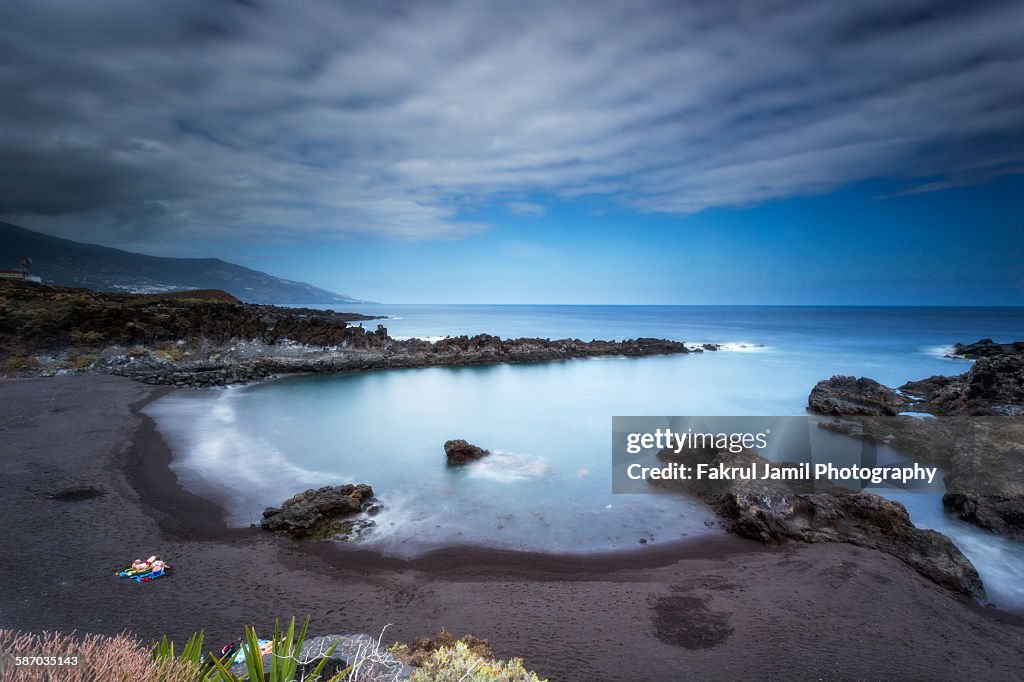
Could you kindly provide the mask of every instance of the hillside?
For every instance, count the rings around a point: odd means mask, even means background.
[[[151,293],[198,289],[217,289],[225,291],[245,302],[273,304],[310,304],[359,303],[357,299],[327,291],[303,282],[287,280],[215,258],[174,258],[150,256],[92,244],[87,244],[34,232],[8,223],[0,222],[0,268],[17,268],[21,256],[32,257],[31,274],[40,276],[47,283],[63,286],[87,288],[100,291],[134,293]]]

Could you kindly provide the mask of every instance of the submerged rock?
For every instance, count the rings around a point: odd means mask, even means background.
[[[479,460],[490,454],[490,451],[481,448],[462,439],[447,440],[443,447],[446,454],[448,465],[460,465]]]
[[[809,396],[809,408],[814,411],[832,415],[860,415],[893,416],[906,409],[910,401],[895,391],[871,379],[848,376],[834,376],[829,379],[821,381],[814,387]]]
[[[316,489],[309,489],[294,496],[283,503],[281,507],[268,507],[263,513],[260,526],[266,530],[287,532],[294,537],[308,537],[328,539],[340,536],[344,539],[351,539],[364,533],[373,522],[368,520],[348,518],[375,504],[372,487],[366,484],[329,486]]]
[[[978,600],[984,599],[984,587],[975,567],[947,537],[935,531],[915,528],[904,506],[868,492],[854,492],[835,487],[811,493],[811,483],[803,481],[723,479],[691,479],[658,482],[659,486],[693,494],[707,502],[724,520],[729,531],[770,544],[784,544],[791,541],[810,543],[843,542],[882,551],[894,556],[939,585]],[[751,450],[735,453],[713,449],[692,449],[678,454],[664,449],[659,458],[693,467],[702,462],[717,466],[749,468],[753,464],[759,469],[785,464],[772,463]]]

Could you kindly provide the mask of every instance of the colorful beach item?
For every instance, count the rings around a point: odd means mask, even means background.
[[[149,582],[169,574],[171,569],[171,566],[154,554],[148,559],[144,561],[137,559],[126,569],[119,571],[116,575],[119,577],[129,578],[137,582],[142,583]]]

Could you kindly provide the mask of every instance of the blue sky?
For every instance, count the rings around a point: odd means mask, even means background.
[[[986,184],[904,196],[892,196],[894,182],[868,181],[820,196],[780,200],[745,209],[710,209],[688,217],[643,213],[585,200],[567,201],[535,196],[529,202],[545,207],[543,215],[519,216],[498,203],[474,216],[494,225],[491,229],[473,236],[451,241],[384,241],[364,238],[290,246],[245,248],[231,253],[236,261],[290,278],[313,281],[350,294],[384,302],[694,304],[891,305],[1024,305],[1024,234],[1019,197],[1024,195],[1024,176],[1014,174]]]
[[[158,0],[6,0],[0,8],[0,219],[49,234],[157,255],[214,256],[358,297],[388,302],[816,304],[1024,304],[1021,279],[1024,165],[1024,3],[1013,0],[863,0],[854,4],[800,0],[491,2],[487,0],[421,2]]]

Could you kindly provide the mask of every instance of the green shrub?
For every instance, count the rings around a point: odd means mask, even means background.
[[[73,344],[77,346],[94,346],[102,344],[106,337],[100,332],[94,331],[84,332],[79,329],[75,329],[70,332],[70,337]]]
[[[415,673],[413,678],[413,682],[547,682],[524,668],[522,659],[514,658],[504,661],[482,658],[473,654],[464,642],[458,640],[453,647],[446,647],[435,651]]]

